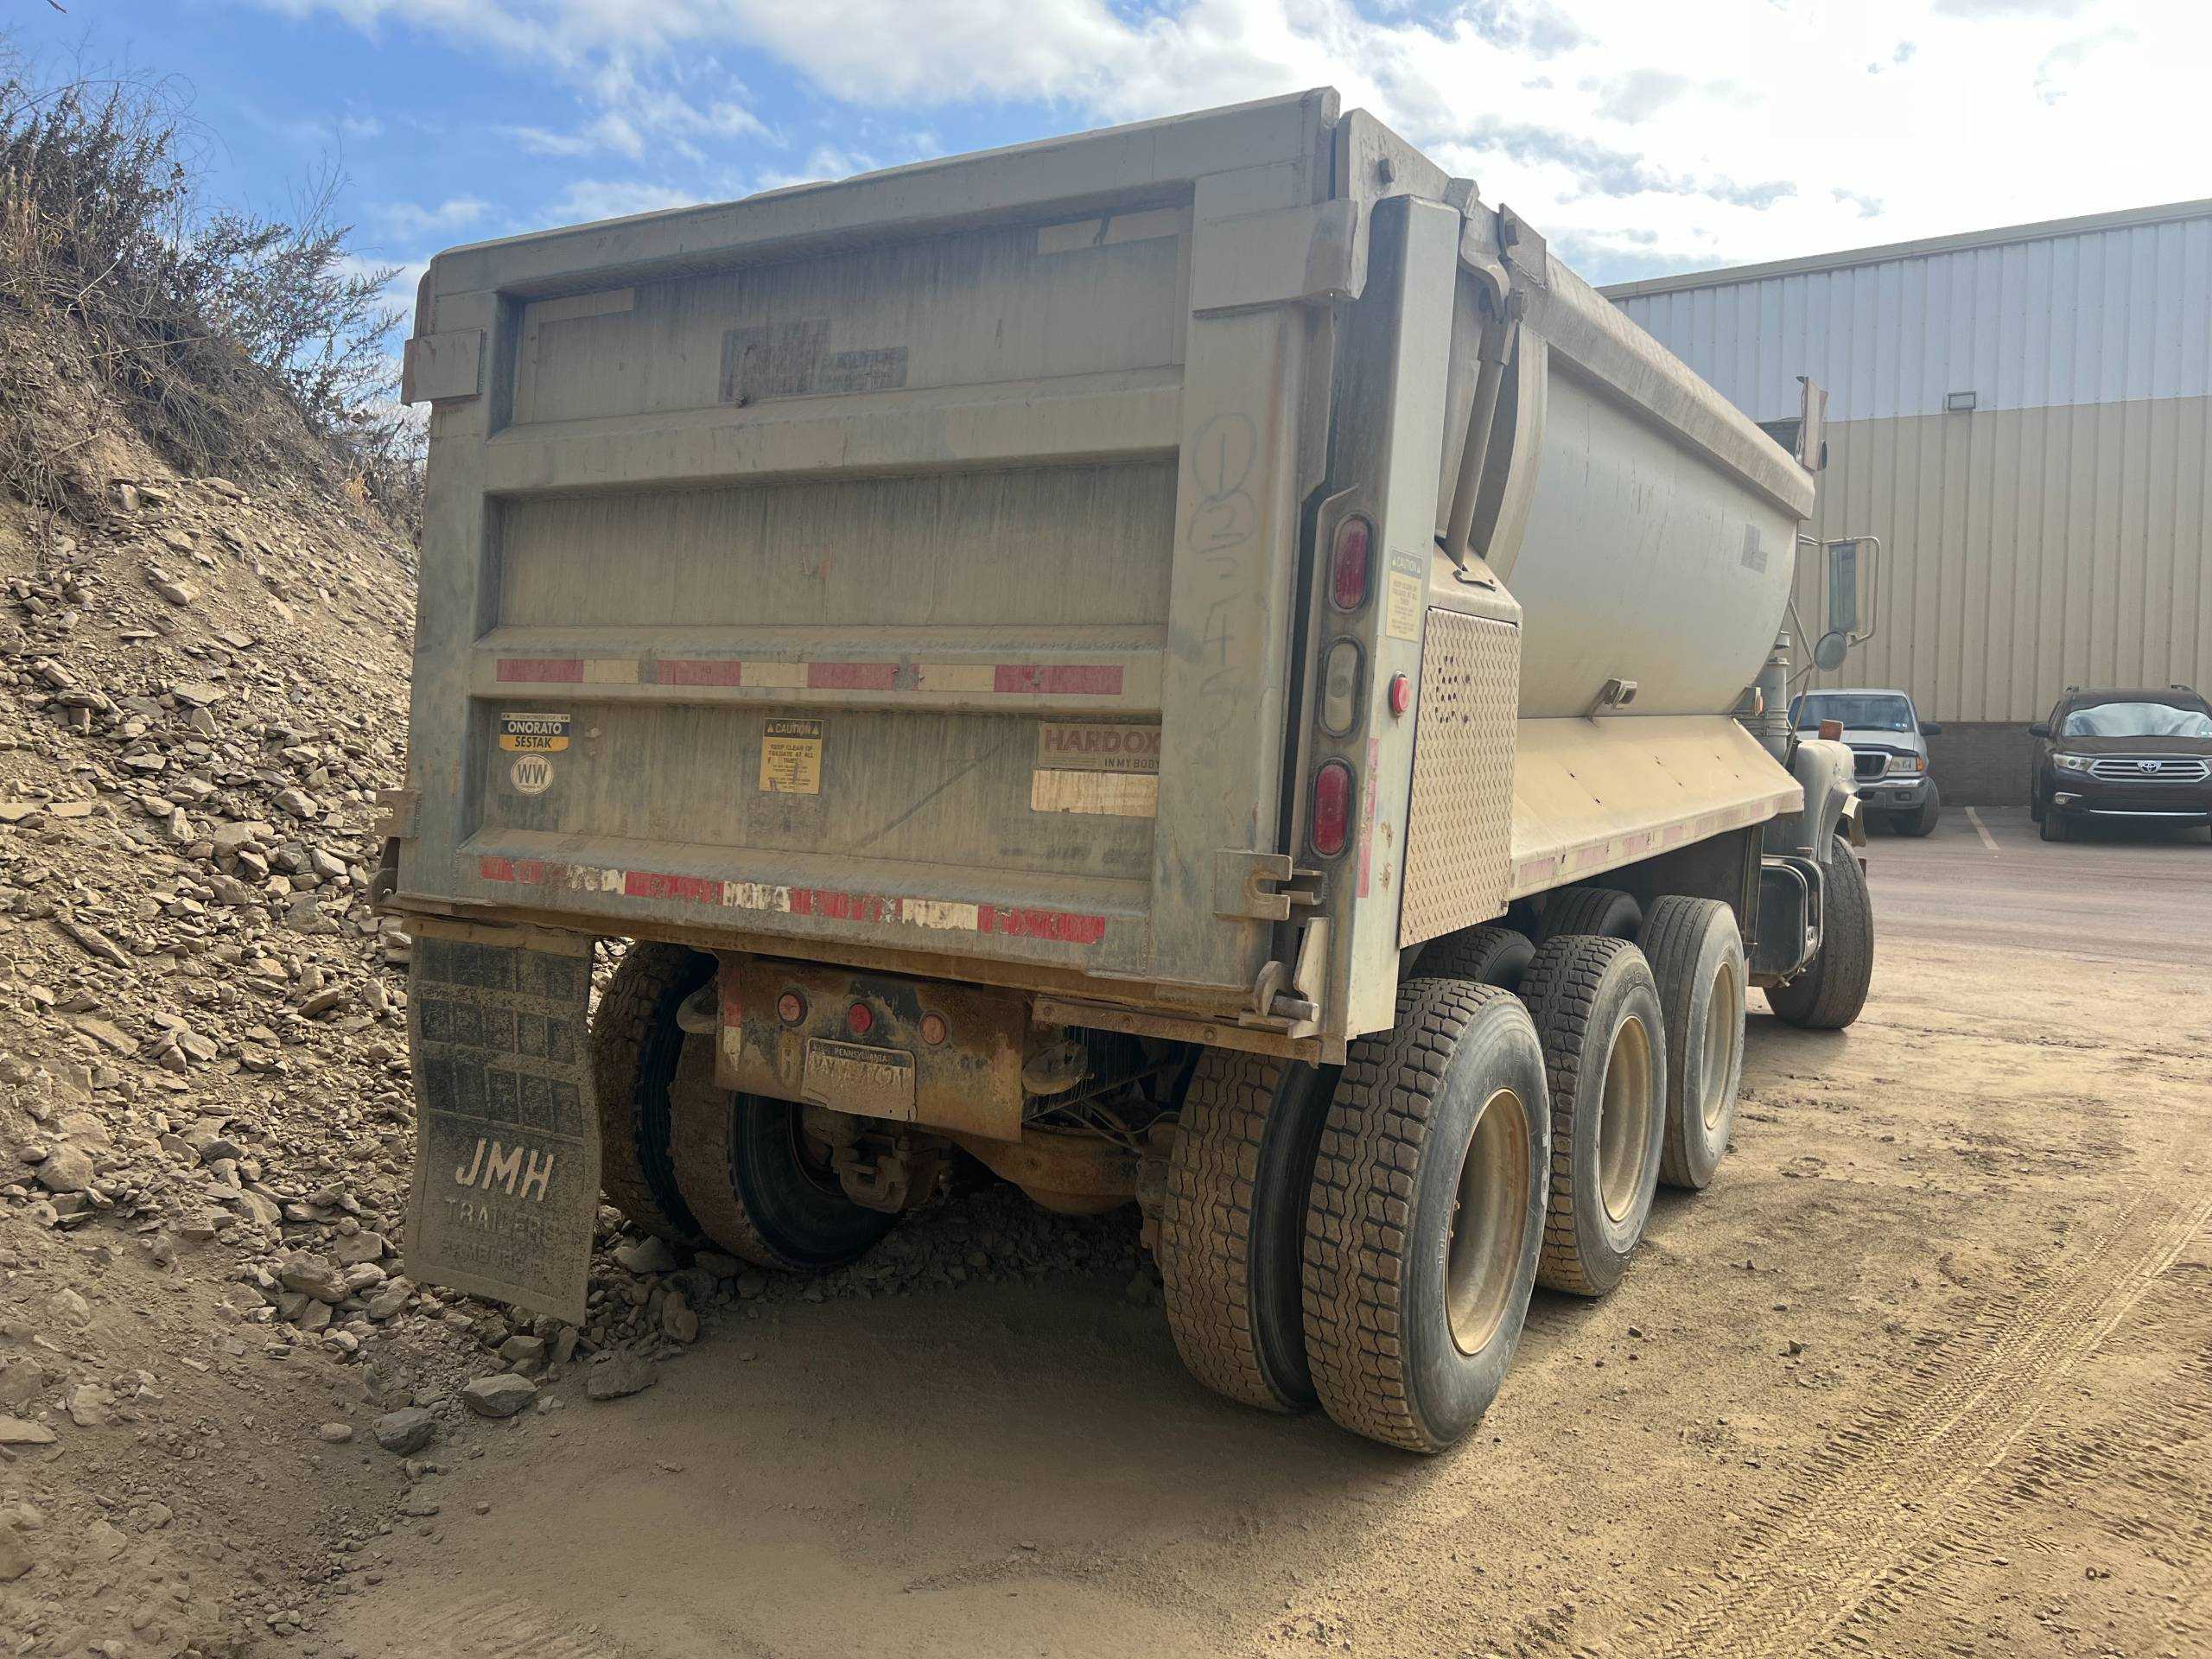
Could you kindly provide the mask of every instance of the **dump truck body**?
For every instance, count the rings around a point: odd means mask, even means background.
[[[1437,170],[1375,124],[1319,94],[442,254],[425,278],[410,391],[434,406],[402,904],[887,963],[1346,1039],[1386,1017],[1392,980],[1351,963],[1501,911],[1506,899],[1628,861],[1656,838],[1768,816],[1787,793],[1725,721],[1779,619],[1809,483],[1776,447],[1538,247],[1507,414],[1491,446],[1491,568],[1513,604],[1484,606],[1432,545],[1468,418],[1480,276],[1459,257],[1467,220]],[[1445,658],[1483,676],[1483,727],[1434,769],[1493,768],[1468,802],[1432,782],[1436,823],[1413,831],[1414,718],[1363,717],[1343,743],[1309,733],[1318,501],[1374,522],[1372,626],[1357,626],[1363,703],[1419,671],[1429,609],[1446,608]],[[1353,761],[1359,822],[1344,880],[1304,879],[1305,778],[1325,749]],[[1269,963],[1294,971],[1303,925],[1319,915],[1338,934],[1333,984],[1309,979],[1320,1019],[1285,1024],[1253,1001]],[[1581,719],[1609,678],[1637,682],[1632,737]],[[1572,781],[1586,756],[1611,780],[1599,800]],[[1398,917],[1407,880],[1421,882],[1409,932]]]
[[[1802,971],[1819,940],[1820,866],[1848,798],[1814,747],[1763,746],[1738,720],[1785,609],[1812,475],[1551,256],[1540,233],[1326,91],[759,196],[455,250],[432,262],[408,352],[408,396],[433,406],[409,785],[395,800],[389,902],[435,941],[437,1029],[416,1032],[427,1121],[446,1114],[439,1163],[416,1186],[420,1255],[454,1281],[570,1309],[574,1300],[528,1287],[531,1231],[510,1203],[549,1133],[588,1183],[582,1122],[620,1106],[577,1070],[571,940],[609,934],[711,954],[710,985],[675,964],[662,1017],[712,1044],[711,1079],[734,1099],[791,1102],[823,1180],[879,1210],[912,1202],[943,1145],[962,1147],[1060,1208],[1128,1198],[1161,1160],[1200,1049],[1333,1068],[1362,1035],[1391,1027],[1416,950],[1599,876],[1634,896],[1699,891],[1728,905],[1776,976]],[[434,1238],[436,1215],[512,1241],[473,1279]],[[664,1216],[690,1213],[658,1154],[639,1165]],[[488,1109],[509,1071],[542,1083],[537,1108]],[[1147,1104],[1114,1117],[1084,1085],[1103,1077]],[[558,1245],[580,1287],[575,1228]]]

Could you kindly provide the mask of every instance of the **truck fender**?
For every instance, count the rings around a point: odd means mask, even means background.
[[[1838,741],[1813,739],[1798,741],[1793,748],[1789,766],[1803,793],[1803,804],[1799,812],[1780,816],[1768,823],[1764,849],[1770,854],[1802,855],[1825,863],[1832,857],[1835,836],[1840,833],[1853,847],[1863,846],[1866,839],[1853,777],[1854,763],[1850,747]]]

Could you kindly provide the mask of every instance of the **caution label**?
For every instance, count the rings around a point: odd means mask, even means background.
[[[1422,555],[1395,551],[1390,555],[1386,597],[1385,627],[1389,637],[1415,643],[1419,640],[1423,612],[1425,559]]]
[[[503,713],[499,718],[499,747],[511,753],[551,753],[563,752],[569,747],[572,718],[569,714],[524,713]]]
[[[768,719],[765,723],[758,786],[762,791],[813,795],[820,793],[823,721],[806,719]]]
[[[1063,770],[1134,773],[1158,773],[1162,731],[1159,724],[1044,721],[1039,726],[1037,763],[1039,767]]]

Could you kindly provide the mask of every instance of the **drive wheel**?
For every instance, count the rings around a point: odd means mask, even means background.
[[[1419,952],[1411,976],[1456,978],[1516,990],[1536,947],[1526,935],[1503,926],[1484,925],[1461,930],[1429,941]]]
[[[633,1224],[671,1243],[690,1247],[704,1242],[704,1234],[677,1185],[672,1156],[670,1091],[683,1038],[675,1021],[677,1007],[715,973],[715,958],[677,945],[639,942],[630,946],[617,966],[591,1021],[591,1066],[601,1142],[601,1184],[607,1198]]]
[[[1471,1430],[1495,1397],[1523,1326],[1542,1237],[1548,1150],[1542,1053],[1525,1007],[1508,991],[1455,980],[1412,979],[1399,988],[1395,1027],[1354,1042],[1329,1106],[1306,1217],[1303,1277],[1306,1352],[1315,1389],[1331,1417],[1352,1432],[1414,1452],[1440,1452]]]
[[[1186,1090],[1169,1163],[1157,1254],[1170,1329],[1185,1364],[1202,1383],[1232,1400],[1280,1413],[1307,1409],[1316,1402],[1305,1345],[1300,1300],[1300,1251],[1316,1149],[1338,1069],[1216,1048],[1205,1051]]]
[[[1937,786],[1930,782],[1926,800],[1911,813],[1901,814],[1895,820],[1896,826],[1902,834],[1915,837],[1924,837],[1930,835],[1938,823],[1941,814],[1941,797]]]
[[[1767,988],[1767,999],[1775,1014],[1787,1022],[1808,1029],[1840,1030],[1853,1023],[1862,1011],[1871,983],[1874,949],[1873,915],[1865,874],[1847,840],[1835,836],[1828,861],[1823,867],[1822,942],[1814,963],[1790,982]]]
[[[2062,810],[2054,804],[2044,806],[2038,821],[2040,839],[2045,842],[2065,842],[2070,838],[2070,827]]]
[[[1655,900],[1640,939],[1657,989],[1665,1034],[1667,1105],[1659,1179],[1667,1185],[1700,1191],[1708,1185],[1726,1151],[1739,1090],[1745,1046],[1746,969],[1739,928],[1730,906],[1708,899],[1669,894]]]
[[[833,1164],[833,1148],[806,1133],[804,1109],[797,1103],[721,1090],[714,1080],[714,1038],[697,1034],[688,1039],[671,1095],[677,1180],[689,1209],[719,1248],[766,1268],[818,1272],[855,1260],[880,1241],[896,1223],[896,1215],[860,1205],[845,1194]]]
[[[1666,1052],[1662,1010],[1651,969],[1639,948],[1623,940],[1567,935],[1540,947],[1522,988],[1543,1046],[1551,1116],[1551,1192],[1538,1281],[1549,1288],[1589,1296],[1603,1295],[1617,1285],[1647,1222],[1660,1170],[1667,1102]]]
[[[1534,942],[1540,945],[1555,938],[1570,935],[1587,935],[1634,940],[1643,922],[1641,906],[1633,896],[1623,891],[1595,887],[1573,887],[1556,890],[1547,896]]]

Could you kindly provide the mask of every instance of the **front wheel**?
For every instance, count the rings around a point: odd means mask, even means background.
[[[1543,1054],[1527,1009],[1510,991],[1456,979],[1415,979],[1400,986],[1394,1027],[1354,1042],[1329,1106],[1306,1213],[1302,1278],[1308,1365],[1319,1401],[1337,1422],[1358,1434],[1418,1452],[1440,1452],[1470,1432],[1494,1400],[1522,1331],[1542,1241],[1548,1144]]]
[[[1862,1011],[1871,985],[1874,946],[1873,912],[1865,874],[1849,843],[1839,834],[1823,870],[1821,945],[1812,964],[1788,983],[1767,988],[1768,1003],[1778,1017],[1803,1029],[1835,1030],[1852,1025]]]
[[[1913,837],[1924,837],[1930,835],[1938,823],[1941,814],[1941,798],[1937,787],[1931,782],[1929,786],[1927,798],[1913,811],[1899,815],[1894,821],[1896,828],[1903,834]]]
[[[2063,811],[2053,804],[2044,807],[2038,819],[2040,839],[2045,842],[2065,842],[2070,838],[2071,828]]]

